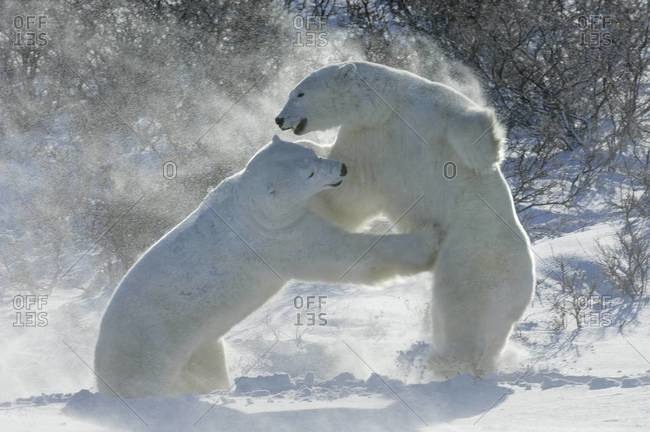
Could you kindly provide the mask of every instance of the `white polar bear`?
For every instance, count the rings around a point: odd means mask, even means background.
[[[339,161],[319,158],[313,150],[275,138],[258,152],[242,171],[225,180],[207,196],[201,206],[152,246],[126,274],[113,296],[102,320],[95,355],[95,370],[100,391],[128,397],[189,392],[204,392],[228,386],[228,378],[221,338],[228,330],[262,305],[290,279],[371,283],[398,274],[411,274],[427,270],[433,264],[437,238],[434,230],[428,230],[421,235],[396,235],[378,236],[345,232],[308,210],[309,199],[323,190],[340,186],[347,170]]]
[[[515,322],[521,317],[532,297],[534,282],[534,265],[527,236],[518,220],[508,186],[499,168],[504,138],[503,132],[491,110],[478,105],[454,89],[405,71],[367,62],[355,62],[327,66],[308,75],[290,92],[288,101],[275,120],[282,130],[291,129],[298,135],[340,126],[336,140],[327,154],[350,167],[350,175],[336,195],[328,192],[316,197],[313,208],[322,215],[352,231],[368,218],[381,212],[397,223],[399,230],[408,232],[435,222],[446,235],[434,266],[432,366],[443,377],[459,372],[468,372],[480,375],[493,369]]]

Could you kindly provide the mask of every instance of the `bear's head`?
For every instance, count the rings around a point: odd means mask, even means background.
[[[274,121],[283,130],[292,129],[296,135],[333,128],[346,124],[358,127],[368,127],[379,121],[385,108],[382,104],[378,104],[378,99],[364,77],[367,67],[367,63],[359,62],[328,65],[312,73],[303,79],[289,94],[288,100]]]
[[[307,208],[309,199],[321,191],[340,186],[347,173],[346,165],[338,161],[318,157],[313,150],[294,143],[282,140],[276,134],[271,142],[262,148],[253,156],[244,169],[241,179],[242,194],[252,201],[256,212],[264,218],[268,219],[268,224],[275,224],[277,218],[289,218],[301,215],[300,211]]]

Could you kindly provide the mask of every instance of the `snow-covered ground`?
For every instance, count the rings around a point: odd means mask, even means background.
[[[613,231],[612,225],[597,224],[582,230],[534,243],[539,278],[548,289],[541,289],[513,336],[500,373],[478,379],[463,375],[447,381],[432,381],[421,366],[427,351],[426,341],[430,275],[394,280],[380,287],[293,283],[229,334],[227,340],[231,377],[235,377],[232,391],[172,398],[114,399],[96,394],[91,366],[97,323],[107,296],[89,299],[69,290],[54,291],[41,310],[47,313],[46,327],[15,327],[15,306],[3,311],[0,356],[0,431],[116,431],[127,430],[204,431],[417,431],[421,430],[570,431],[599,430],[605,431],[650,430],[650,308],[641,308],[638,316],[623,315],[614,298],[586,308],[592,318],[579,333],[570,323],[560,329],[551,303],[558,256],[573,262],[593,261],[597,241],[607,242]]]

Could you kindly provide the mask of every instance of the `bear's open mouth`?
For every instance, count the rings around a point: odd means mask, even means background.
[[[293,128],[294,134],[300,135],[303,132],[307,124],[307,118],[304,118],[299,121],[299,123]]]
[[[335,183],[327,185],[329,186],[332,187],[337,187],[341,185],[343,181],[344,180],[341,180]]]

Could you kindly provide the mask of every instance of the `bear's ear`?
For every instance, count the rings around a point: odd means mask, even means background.
[[[357,73],[357,69],[356,64],[352,63],[345,63],[341,65],[340,65],[337,70],[337,78],[342,79],[348,79],[352,78],[353,75]]]
[[[273,144],[277,144],[277,143],[281,142],[281,140],[277,134],[274,134],[272,138],[272,142]]]

